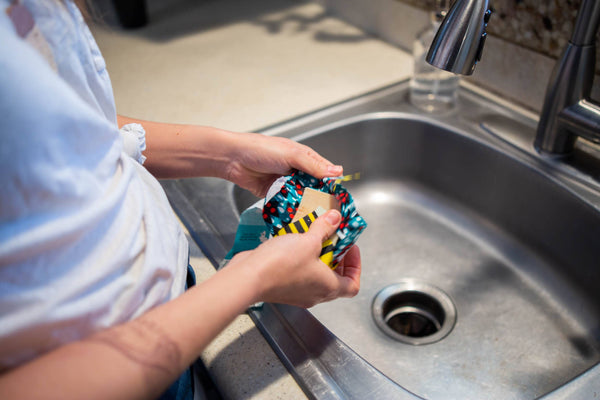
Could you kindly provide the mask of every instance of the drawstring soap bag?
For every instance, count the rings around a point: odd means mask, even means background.
[[[302,171],[296,171],[289,175],[278,179],[268,191],[263,209],[263,219],[272,236],[276,236],[291,231],[287,228],[291,225],[302,199],[305,189],[309,188],[330,194],[337,200],[342,218],[341,222],[332,241],[326,241],[323,245],[322,258],[333,270],[337,267],[347,252],[354,244],[367,225],[364,219],[358,214],[352,197],[348,192],[339,182],[339,178],[330,178],[318,179]],[[307,229],[311,222],[325,210],[319,209],[302,219],[306,222],[302,225]],[[296,221],[295,225],[302,231],[301,224]],[[324,257],[324,252],[332,253]],[[295,233],[298,229],[290,229]]]

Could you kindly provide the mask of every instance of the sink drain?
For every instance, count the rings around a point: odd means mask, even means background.
[[[388,286],[381,290],[373,300],[372,309],[373,317],[378,327],[387,335],[402,342],[415,345],[419,345],[431,343],[441,340],[452,330],[456,320],[456,310],[450,298],[440,289],[431,285],[414,280],[409,280]]]

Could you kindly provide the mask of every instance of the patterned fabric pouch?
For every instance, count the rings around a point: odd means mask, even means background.
[[[291,224],[300,204],[305,188],[310,188],[333,195],[339,203],[342,220],[336,232],[337,240],[332,249],[332,257],[327,257],[329,265],[332,269],[336,268],[347,252],[351,248],[367,225],[364,219],[358,214],[352,197],[342,185],[338,183],[336,178],[330,178],[318,179],[301,171],[295,171],[290,175],[282,178],[274,183],[265,200],[263,211],[263,219],[273,236],[283,233],[284,228]],[[306,218],[306,229],[315,218]],[[331,250],[331,242],[327,241],[323,251],[328,245]],[[278,189],[276,193],[271,193]]]

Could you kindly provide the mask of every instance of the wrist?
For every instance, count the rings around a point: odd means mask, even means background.
[[[212,127],[213,131],[212,137],[214,141],[210,148],[215,159],[215,167],[213,176],[231,181],[231,177],[234,175],[234,171],[239,168],[240,160],[244,155],[244,149],[248,148],[246,137],[247,134],[223,130]]]
[[[222,271],[228,270],[240,280],[243,292],[243,297],[247,303],[246,308],[253,304],[264,300],[266,289],[266,280],[261,267],[262,263],[256,263],[254,255],[256,249],[237,254]]]
[[[180,130],[183,141],[183,148],[181,148],[177,156],[189,159],[192,170],[189,176],[211,176],[221,178],[226,178],[232,162],[237,155],[239,145],[236,142],[236,133],[212,127],[189,125]]]

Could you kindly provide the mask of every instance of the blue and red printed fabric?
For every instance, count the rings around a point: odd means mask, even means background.
[[[282,228],[291,223],[302,199],[304,191],[307,187],[333,195],[339,202],[342,220],[336,232],[338,239],[333,254],[333,264],[335,268],[344,257],[347,251],[351,248],[367,225],[366,221],[358,214],[352,197],[344,187],[331,178],[318,179],[301,171],[296,171],[284,178],[285,182],[278,192],[271,197],[266,197],[263,212],[263,219],[272,236]]]

